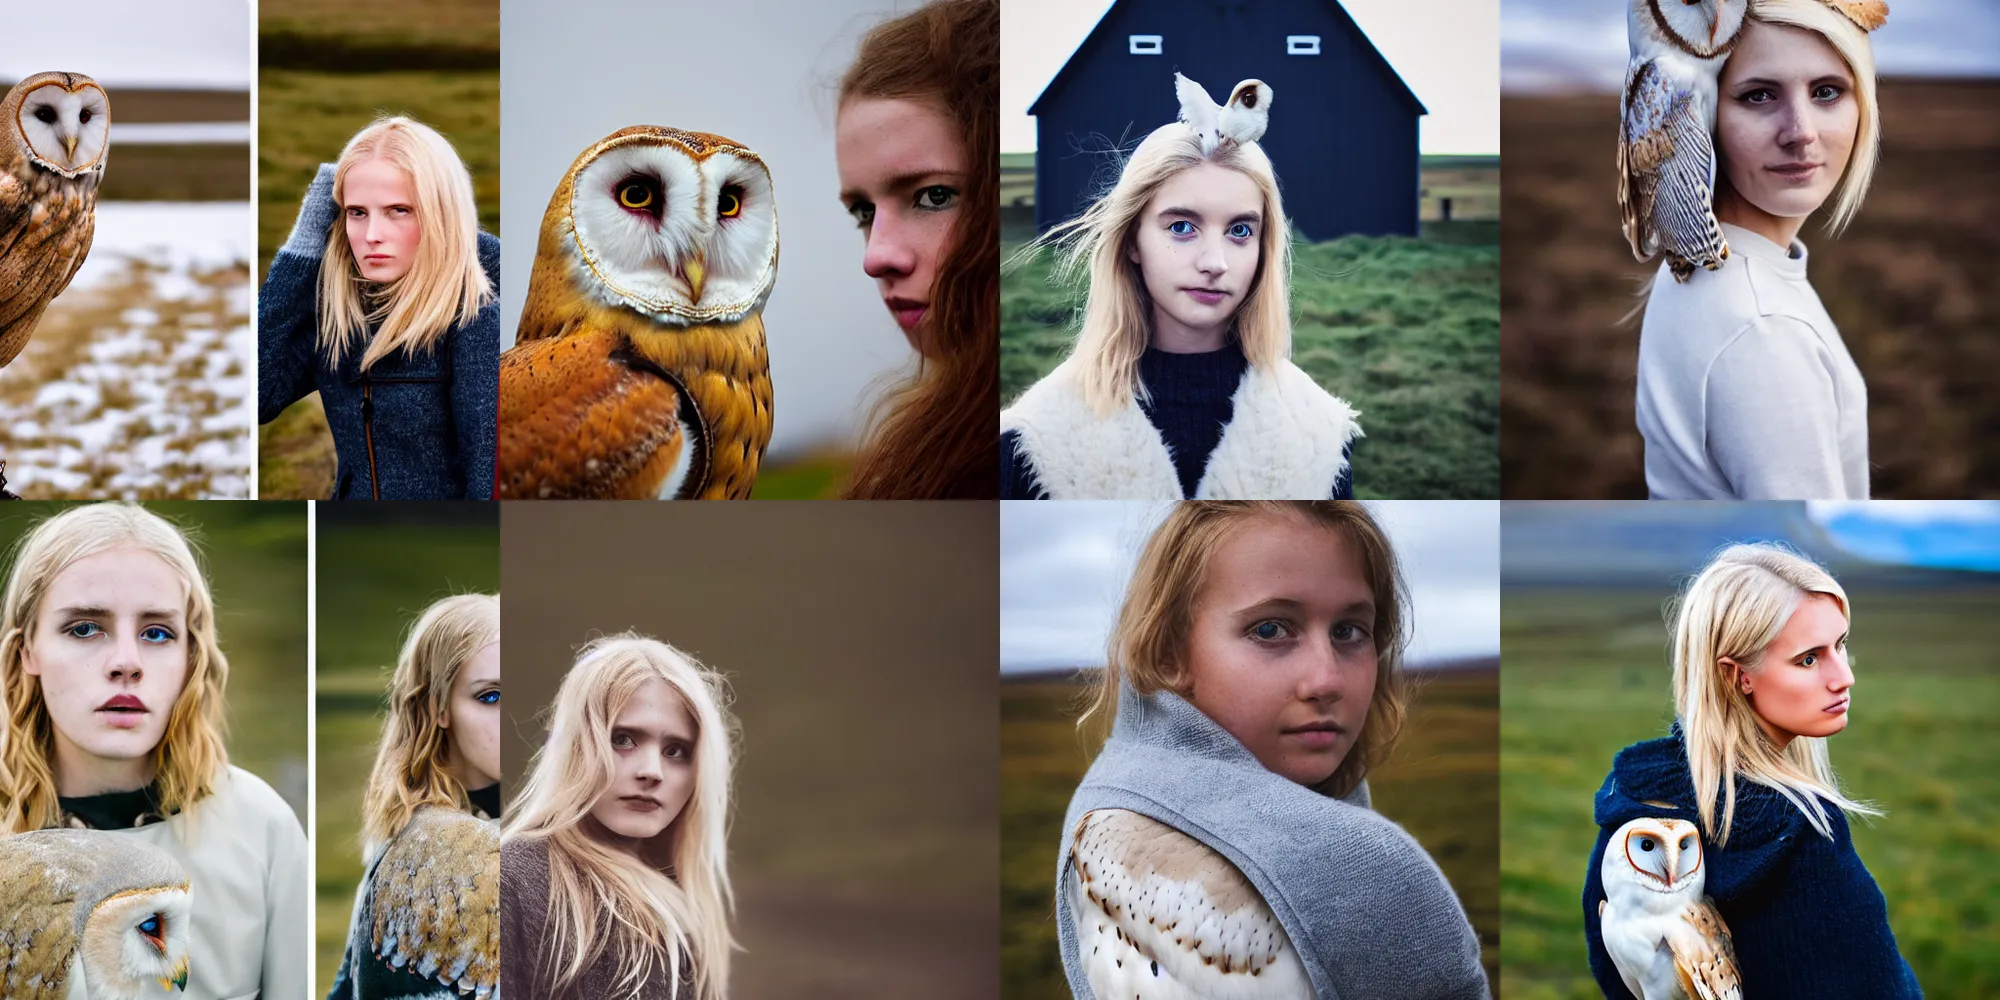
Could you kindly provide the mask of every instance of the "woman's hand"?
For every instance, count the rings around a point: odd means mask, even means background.
[[[339,209],[333,198],[333,191],[336,168],[334,164],[322,163],[306,192],[294,226],[280,252],[316,259],[323,257],[328,233],[339,216]]]

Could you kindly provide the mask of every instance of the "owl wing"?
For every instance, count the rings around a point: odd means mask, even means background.
[[[1204,154],[1212,152],[1218,140],[1218,123],[1220,108],[1201,85],[1176,71],[1176,92],[1180,107],[1180,120],[1190,126],[1202,140]]]
[[[77,881],[61,866],[48,864],[29,849],[29,837],[12,837],[0,842],[0,870],[6,873],[0,884],[0,996],[25,1000],[65,1000],[83,987],[73,921]]]
[[[1727,247],[1712,209],[1715,169],[1715,156],[1700,93],[1656,58],[1632,64],[1622,102],[1618,192],[1624,233],[1637,259],[1650,260],[1663,250],[1672,257],[1714,269],[1728,256]]]
[[[1071,834],[1066,888],[1082,960],[1095,995],[1105,999],[1141,995],[1151,1000],[1268,1000],[1312,997],[1310,983],[1285,931],[1253,885],[1227,859],[1176,829],[1127,810],[1103,809],[1087,812]]]
[[[48,304],[65,290],[88,254],[94,239],[94,190],[59,200],[38,198],[33,185],[22,182],[8,172],[0,171],[0,368],[8,364],[24,349]]]
[[[683,398],[676,383],[654,364],[637,355],[621,331],[599,330],[521,342],[504,354],[500,360],[496,492],[497,498],[638,499],[656,497],[685,445],[679,419]]]
[[[374,954],[392,967],[411,971],[484,1000],[497,995],[499,986],[499,839],[496,825],[444,807],[423,807],[386,849],[374,871],[371,889],[374,920],[370,942]]]
[[[761,316],[753,314],[731,323],[713,323],[678,329],[650,329],[629,331],[635,354],[669,374],[684,390],[683,421],[698,432],[687,482],[682,486],[680,496],[699,499],[744,499],[750,495],[773,430],[773,394],[765,332]]]
[[[1667,935],[1666,943],[1672,954],[1678,979],[1687,996],[1701,1000],[1742,1000],[1741,985],[1729,930],[1711,900],[1704,898],[1689,904],[1683,914],[1683,923],[1674,926]]]

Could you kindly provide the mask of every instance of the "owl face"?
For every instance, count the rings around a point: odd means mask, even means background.
[[[761,308],[775,283],[778,234],[771,178],[759,155],[722,137],[654,127],[624,129],[585,151],[572,167],[567,219],[582,283],[606,301],[627,306],[664,322],[679,324],[737,320]]]
[[[1651,19],[1660,34],[1681,50],[1700,58],[1709,58],[1726,52],[1735,40],[1746,19],[1750,0],[1634,0],[1641,14]]]
[[[159,996],[162,988],[186,989],[192,900],[186,885],[115,895],[97,907],[85,921],[79,946],[90,996],[119,1000],[137,1000]]]
[[[14,106],[14,123],[30,161],[70,178],[101,165],[108,148],[110,118],[108,97],[95,82],[78,74],[46,73],[29,78],[17,86],[18,102]]]
[[[1606,852],[1606,867],[1622,872],[1628,869],[1632,880],[1655,892],[1699,897],[1704,889],[1705,876],[1702,871],[1702,844],[1697,828],[1689,821],[1667,818],[1640,818],[1627,823],[1614,836]]]

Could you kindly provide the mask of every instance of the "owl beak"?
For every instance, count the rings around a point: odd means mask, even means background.
[[[67,155],[70,160],[74,159],[75,150],[78,140],[77,136],[72,135],[64,139]]]
[[[698,303],[701,297],[706,275],[705,259],[701,252],[697,252],[685,262],[683,269],[684,275],[689,285],[691,302]]]
[[[184,956],[173,969],[174,977],[170,979],[165,978],[159,979],[164,989],[177,989],[181,991],[185,991],[188,974],[188,961]]]

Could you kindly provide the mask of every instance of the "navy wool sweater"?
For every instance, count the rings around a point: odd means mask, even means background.
[[[1890,930],[1884,896],[1854,850],[1845,814],[1823,800],[1833,837],[1821,836],[1799,809],[1769,787],[1737,778],[1737,805],[1727,847],[1718,848],[1705,838],[1706,889],[1731,931],[1745,997],[1761,1000],[1910,1000],[1923,995]],[[1677,728],[1672,736],[1634,744],[1619,752],[1594,804],[1600,832],[1587,869],[1582,900],[1590,966],[1607,999],[1616,1000],[1632,997],[1602,944],[1598,910],[1605,897],[1599,869],[1610,838],[1625,822],[1645,816],[1666,816],[1700,824],[1684,745]]]
[[[472,320],[452,329],[431,351],[418,356],[402,350],[378,360],[365,374],[360,368],[361,345],[351,348],[336,368],[317,347],[319,252],[327,227],[339,219],[331,198],[331,168],[325,168],[308,195],[293,236],[274,257],[259,294],[259,423],[269,423],[293,402],[319,391],[339,461],[333,499],[491,499],[494,479],[499,341],[499,240],[488,233],[479,234],[478,255],[497,295]]]

